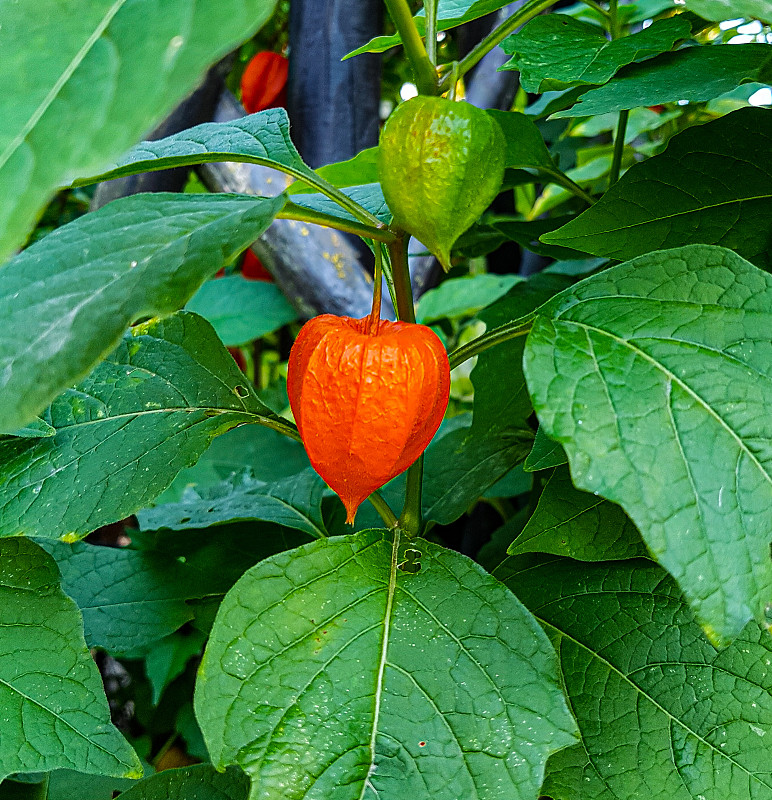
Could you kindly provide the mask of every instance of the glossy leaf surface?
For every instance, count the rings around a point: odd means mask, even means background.
[[[563,680],[581,731],[581,743],[551,757],[543,793],[561,800],[692,800],[725,797],[735,800],[768,800],[772,795],[772,774],[767,736],[772,727],[772,641],[768,632],[751,623],[727,649],[717,652],[705,639],[675,585],[657,566],[641,561],[607,564],[582,564],[567,560],[525,563],[501,577],[512,586],[548,632],[559,654]]]
[[[325,796],[397,800],[409,793],[446,800],[472,796],[484,800],[503,797],[536,798],[546,755],[573,742],[573,725],[557,683],[553,652],[541,630],[513,596],[469,559],[419,539],[404,546],[379,530],[327,540],[266,560],[248,572],[223,602],[202,664],[196,692],[196,712],[216,766],[238,764],[253,778],[252,799],[278,793],[286,797]],[[420,571],[412,575],[397,565],[420,562]]]
[[[567,467],[559,467],[546,483],[535,510],[520,534],[507,549],[511,555],[535,552],[569,556],[580,561],[599,561],[625,559],[649,554],[636,528],[620,507],[602,498],[576,489],[573,485]]]
[[[81,378],[117,345],[129,324],[143,317],[168,314],[183,306],[205,279],[229,263],[264,231],[283,206],[283,198],[272,199],[224,195],[168,194],[137,195],[118,200],[59,229],[17,256],[0,271],[0,404],[0,430],[13,431],[27,423],[61,392]]]
[[[239,769],[230,769],[223,773],[217,772],[210,764],[199,764],[193,766],[166,770],[147,777],[120,795],[125,800],[247,800],[249,785],[247,777]]]
[[[186,0],[133,0],[92,0],[87,3],[63,4],[57,0],[22,0],[4,5],[0,35],[0,49],[5,54],[0,65],[0,77],[4,98],[0,123],[0,187],[4,200],[0,214],[0,262],[23,243],[39,212],[58,186],[66,185],[80,175],[93,173],[124,152],[168,113],[199,82],[206,68],[256,31],[271,16],[276,0],[202,0],[192,5]],[[47,57],[39,57],[43,46]]]
[[[569,109],[556,113],[554,117],[568,117],[587,116],[683,100],[698,102],[713,99],[749,81],[768,82],[770,78],[770,52],[767,44],[749,43],[729,46],[693,46],[627,67],[605,85],[587,92]]]
[[[772,428],[768,411],[772,358],[772,277],[725,249],[698,245],[646,255],[586,279],[540,308],[526,346],[524,367],[535,409],[547,434],[565,447],[575,485],[620,504],[636,524],[653,555],[674,575],[711,638],[724,643],[738,634],[750,619],[764,620],[764,610],[772,598],[772,561],[769,554],[769,522],[772,503]]]
[[[541,236],[544,241],[623,260],[648,252],[693,243],[715,244],[727,247],[760,266],[772,268],[769,244],[772,232],[772,114],[764,109],[746,108],[701,126],[692,127],[673,137],[664,152],[633,166],[595,205],[559,229]]]
[[[519,70],[522,87],[529,92],[537,93],[564,89],[581,84],[605,84],[622,66],[650,58],[672,49],[675,43],[690,36],[691,28],[685,17],[678,16],[656,21],[641,31],[610,41],[601,28],[575,19],[564,14],[551,14],[537,17],[502,42],[502,50],[514,57],[501,68]]]
[[[246,380],[205,320],[185,311],[176,315],[133,327],[110,357],[74,388],[63,393],[46,413],[46,420],[57,430],[56,436],[39,439],[4,439],[0,443],[0,537],[24,534],[52,538],[66,536],[76,539],[104,524],[122,519],[152,501],[171,481],[178,470],[193,463],[216,435],[244,422],[262,422],[290,430],[289,424],[275,417],[247,387]],[[59,501],[64,495],[70,498],[66,504]]]
[[[136,754],[110,722],[110,714],[99,673],[83,639],[81,618],[76,606],[59,588],[59,577],[54,561],[34,543],[24,538],[0,540],[0,605],[2,612],[0,631],[0,715],[3,721],[0,739],[0,780],[10,774],[46,771],[62,768],[114,776],[138,777],[143,771]]]
[[[315,538],[320,538],[326,535],[321,515],[321,502],[325,484],[313,470],[307,469],[297,475],[272,483],[257,480],[247,472],[233,475],[218,485],[205,489],[189,489],[178,503],[162,505],[140,512],[138,516],[141,526],[146,529],[168,528],[175,530],[202,528],[219,523],[253,519],[272,522],[290,528],[300,530]]]
[[[228,347],[243,345],[272,332],[296,319],[297,314],[276,284],[263,281],[249,280],[238,274],[205,282],[187,304],[186,308],[206,318],[213,326],[220,340]]]

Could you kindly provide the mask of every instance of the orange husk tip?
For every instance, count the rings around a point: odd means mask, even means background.
[[[408,468],[423,452],[439,427],[448,403],[450,386],[449,362],[441,341],[428,327],[414,323],[381,321],[371,327],[370,318],[356,319],[326,314],[312,319],[303,326],[291,350],[288,366],[287,386],[290,405],[311,464],[341,499],[347,511],[346,522],[353,525],[358,506],[374,491]]]

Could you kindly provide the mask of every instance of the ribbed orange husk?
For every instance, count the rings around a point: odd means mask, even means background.
[[[340,497],[346,508],[348,522],[353,524],[357,508],[371,493],[408,468],[426,448],[441,423],[449,399],[450,379],[448,358],[438,337],[426,326],[402,322],[379,321],[377,331],[368,332],[369,318],[360,319],[323,315],[311,320],[302,328],[291,351],[288,366],[288,392],[291,408],[311,463],[321,476]]]

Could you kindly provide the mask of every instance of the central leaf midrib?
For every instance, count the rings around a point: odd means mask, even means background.
[[[112,6],[107,10],[102,19],[89,36],[51,88],[46,96],[32,114],[25,124],[0,156],[0,171],[21,145],[66,84],[102,35],[112,20],[127,0],[115,0]]]
[[[736,442],[738,447],[758,469],[772,487],[772,477],[736,431],[691,387],[663,364],[636,346],[630,341],[595,326],[572,320],[558,318],[554,322],[561,322],[567,325],[573,325],[587,332],[591,331],[614,341],[651,364],[660,372],[695,400],[704,411],[718,422]],[[603,378],[603,372],[599,369],[597,374],[602,378],[605,387],[607,382]]]
[[[772,194],[734,198],[711,204],[703,204],[687,210],[670,213],[637,222],[633,222],[619,227],[599,229],[589,233],[576,233],[559,237],[548,234],[544,236],[544,241],[548,243],[555,243],[597,238],[601,234],[613,234],[627,231],[644,226],[667,220],[673,220],[677,218],[719,209],[725,206],[740,205],[745,203],[772,199]],[[722,234],[723,237],[733,226],[729,226]]]
[[[383,635],[378,663],[371,735],[369,744],[370,754],[370,763],[367,774],[363,782],[358,800],[363,800],[368,787],[371,787],[370,778],[375,769],[375,763],[378,729],[383,690],[385,667],[386,667],[392,618],[397,575],[398,552],[401,537],[399,528],[394,528],[391,559],[383,626]]]

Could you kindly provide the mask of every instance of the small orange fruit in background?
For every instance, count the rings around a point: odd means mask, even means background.
[[[247,65],[241,79],[242,104],[248,113],[255,113],[270,108],[286,106],[288,70],[288,59],[281,54],[269,51],[264,51],[256,54]]]
[[[372,326],[370,317],[356,319],[326,314],[312,319],[302,328],[293,346],[288,363],[288,392],[291,408],[311,463],[320,475],[340,497],[347,511],[347,522],[353,524],[358,507],[371,493],[408,468],[424,451],[441,423],[449,399],[450,373],[447,355],[438,337],[426,326],[404,322],[381,321]]]

